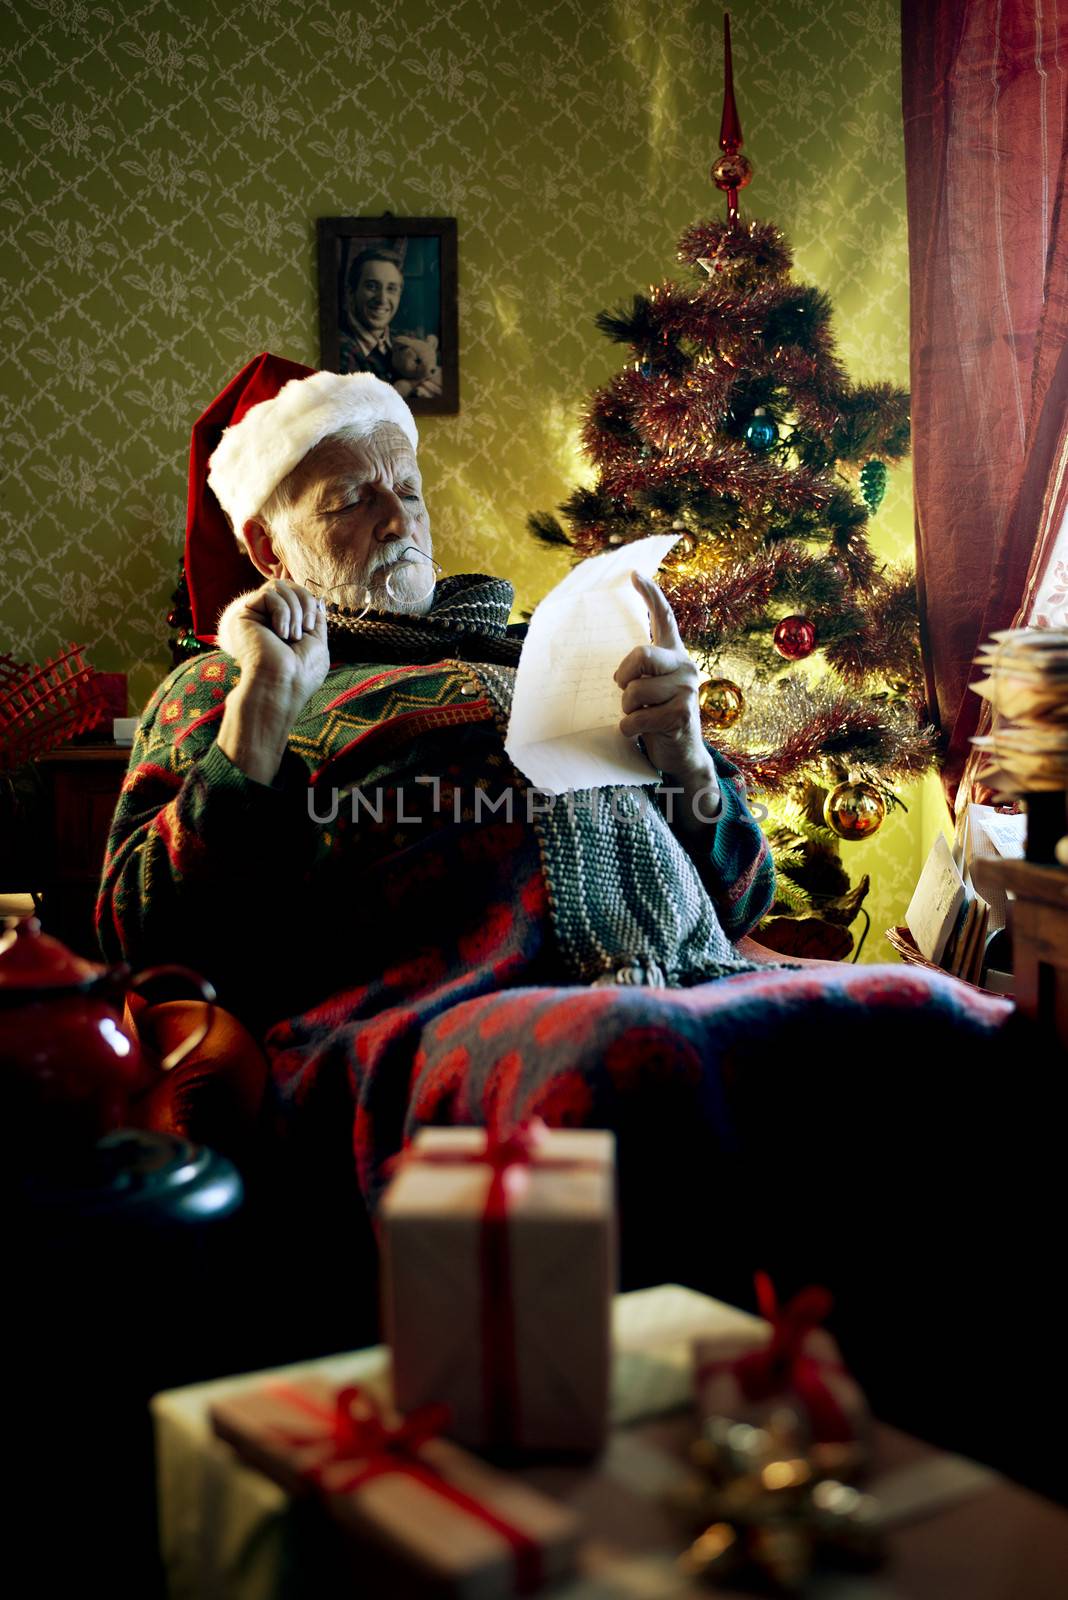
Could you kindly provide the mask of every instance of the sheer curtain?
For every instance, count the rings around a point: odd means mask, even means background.
[[[1035,597],[1026,617],[1027,625],[1068,629],[1068,511],[1066,511],[1044,567],[1040,570],[1035,588]]]
[[[977,767],[967,740],[985,716],[984,703],[967,690],[975,649],[993,629],[1017,625],[1040,611],[1039,594],[1059,593],[1047,583],[1068,560],[1060,546],[1068,496],[1068,0],[902,0],[902,60],[911,291],[911,365],[918,580],[930,706],[943,732],[943,787],[951,805],[969,798]]]

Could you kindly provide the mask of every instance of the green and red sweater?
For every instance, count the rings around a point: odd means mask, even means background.
[[[232,658],[217,651],[182,664],[160,686],[142,717],[109,840],[97,910],[98,937],[105,955],[137,965],[176,960],[198,969],[214,983],[223,1002],[257,1028],[346,994],[401,990],[449,983],[466,994],[474,969],[486,971],[484,987],[568,982],[553,937],[535,831],[526,816],[526,783],[504,752],[498,721],[473,667],[455,660],[407,666],[335,664],[296,722],[278,774],[270,786],[248,779],[215,744],[226,696],[241,676]],[[764,915],[774,896],[774,874],[765,838],[747,806],[737,769],[713,750],[723,807],[699,870],[727,936],[736,941]],[[505,789],[514,795],[511,819],[499,803]]]

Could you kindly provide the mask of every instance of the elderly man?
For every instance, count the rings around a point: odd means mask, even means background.
[[[170,675],[145,712],[114,827],[97,919],[104,947],[139,961],[181,956],[206,970],[225,1002],[260,1029],[346,993],[345,1025],[367,1020],[363,1050],[398,1000],[410,1015],[518,985],[634,980],[686,985],[753,968],[732,945],[763,914],[773,895],[770,856],[733,767],[703,744],[697,706],[697,676],[657,585],[638,579],[652,616],[654,640],[619,663],[620,724],[680,792],[671,827],[654,805],[602,815],[561,803],[548,816],[504,753],[502,737],[520,640],[508,624],[512,586],[477,574],[434,581],[430,526],[417,459],[417,428],[403,399],[372,375],[316,373],[264,356],[242,372],[196,426],[192,459],[187,563],[198,628],[214,633],[220,601],[244,586],[242,571],[263,581],[227,604],[217,631],[224,652],[197,658]]]
[[[899,969],[822,969],[819,980],[745,960],[736,943],[765,912],[775,892],[767,844],[748,808],[736,769],[701,739],[695,672],[658,586],[642,582],[653,638],[619,663],[620,724],[681,794],[672,815],[625,789],[612,806],[595,807],[590,794],[538,805],[502,747],[520,638],[507,622],[513,593],[507,581],[474,574],[433,580],[431,536],[412,415],[399,395],[372,375],[319,373],[264,355],[243,371],[196,424],[191,459],[187,568],[197,630],[223,646],[176,669],[146,707],[114,824],[97,915],[104,950],[137,963],[180,959],[206,972],[226,1004],[264,1038],[280,1103],[304,1126],[345,1124],[362,1191],[373,1202],[385,1164],[418,1121],[509,1119],[529,1114],[639,1130],[643,1163],[650,1159],[649,1117],[669,1163],[691,1146],[698,1172],[731,1142],[725,1084],[759,1107],[762,1084],[788,1062],[805,1027],[848,1059],[860,1022],[882,1010],[881,1043],[905,1051],[921,1007],[927,1044],[992,1033],[1007,1008],[953,983]],[[782,1108],[798,1090],[794,1077],[776,1090]]]

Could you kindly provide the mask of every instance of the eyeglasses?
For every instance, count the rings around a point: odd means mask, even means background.
[[[385,583],[386,595],[395,603],[421,601],[429,597],[435,587],[438,574],[443,570],[441,564],[413,545],[405,546],[399,555],[390,565]],[[304,583],[320,592],[324,598],[350,586],[343,583],[328,587],[314,578],[306,577]],[[363,607],[355,620],[359,620],[373,608],[373,597],[368,587],[364,592]],[[417,571],[425,577],[425,586],[420,590],[413,590],[411,579]],[[411,569],[403,589],[398,582],[403,566]],[[419,567],[420,562],[426,565]]]

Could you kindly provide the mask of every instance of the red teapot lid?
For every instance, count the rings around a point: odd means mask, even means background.
[[[82,987],[101,976],[106,969],[75,954],[57,939],[42,932],[39,921],[34,916],[13,921],[9,919],[6,931],[0,935],[0,993],[7,991]]]

